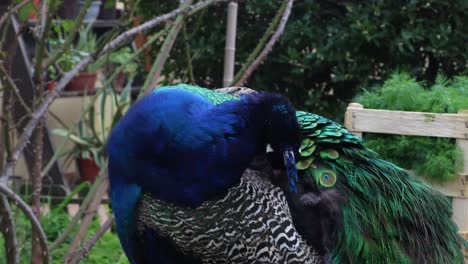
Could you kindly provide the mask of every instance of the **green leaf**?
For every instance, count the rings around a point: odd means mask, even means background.
[[[28,3],[18,11],[18,16],[20,20],[20,21],[24,22],[25,20],[26,22],[29,17],[29,15],[33,12],[37,12],[37,8],[36,7],[31,0],[29,3]]]
[[[69,139],[76,144],[86,146],[92,146],[92,144],[88,141],[76,135],[72,134],[68,131],[63,129],[55,129],[51,131],[53,132],[52,133],[59,136],[65,137]]]

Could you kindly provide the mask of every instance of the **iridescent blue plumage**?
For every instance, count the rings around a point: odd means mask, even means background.
[[[107,150],[109,154],[109,170],[112,204],[116,220],[118,234],[125,251],[132,263],[146,263],[150,251],[151,258],[167,259],[168,263],[176,263],[177,254],[167,249],[163,250],[153,247],[162,240],[155,235],[147,234],[145,239],[138,236],[135,220],[138,216],[136,210],[142,194],[148,194],[157,199],[182,207],[197,207],[206,201],[221,197],[227,193],[228,189],[238,183],[243,173],[256,154],[263,152],[267,143],[277,146],[277,149],[284,151],[299,147],[301,136],[294,109],[286,99],[277,95],[265,93],[254,94],[215,105],[201,96],[175,86],[158,89],[135,104],[120,121],[113,130],[107,144]],[[142,243],[141,240],[155,242],[152,244]],[[172,253],[176,256],[162,256]],[[295,164],[294,159],[287,161]]]

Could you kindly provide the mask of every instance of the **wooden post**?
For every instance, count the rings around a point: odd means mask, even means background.
[[[357,131],[354,126],[354,115],[351,109],[363,109],[363,105],[362,105],[358,103],[350,103],[347,108],[347,110],[345,114],[345,126],[349,131],[358,136],[362,138],[362,133],[361,131]]]
[[[456,223],[459,228],[460,232],[466,237],[468,236],[468,193],[462,192],[462,197],[454,197],[452,201],[453,211],[453,219]],[[466,187],[468,184],[468,134],[465,134],[465,138],[457,138],[456,143],[458,147],[460,147],[463,152],[463,168],[460,174],[460,183]],[[458,114],[466,116],[466,128],[468,128],[468,110],[459,110]],[[464,188],[465,190],[468,188]]]
[[[238,4],[235,2],[230,2],[228,6],[227,28],[226,35],[226,42],[225,51],[224,66],[223,87],[228,86],[233,80],[234,72],[235,54],[236,38],[237,16]]]

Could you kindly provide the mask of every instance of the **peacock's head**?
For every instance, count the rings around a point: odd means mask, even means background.
[[[295,156],[299,154],[300,145],[302,140],[301,128],[296,117],[296,111],[292,104],[283,96],[275,94],[264,94],[263,101],[267,110],[265,122],[265,130],[266,142],[278,155],[282,155],[283,161],[287,172],[290,189],[290,191],[295,192],[297,191],[296,187],[297,179],[298,179],[295,159]]]

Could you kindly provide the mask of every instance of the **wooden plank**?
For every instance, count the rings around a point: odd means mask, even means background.
[[[458,138],[456,142],[457,146],[463,151],[464,158],[463,159],[463,168],[461,172],[461,175],[468,176],[468,137],[466,134],[465,138]],[[461,110],[457,113],[459,114],[468,117],[468,110]],[[466,125],[466,128],[468,128],[468,120],[465,125]],[[468,179],[465,180],[468,181]],[[466,194],[467,195],[468,197],[468,194]]]
[[[468,114],[441,114],[418,112],[394,111],[370,109],[361,109],[350,106],[347,111],[345,126],[352,131],[377,133],[422,136],[468,139]]]
[[[467,198],[468,192],[468,186],[464,180],[463,181],[463,177],[461,177],[455,180],[441,184],[427,181],[424,177],[419,177],[417,178],[429,185],[443,194],[444,196],[462,198]]]
[[[457,197],[453,198],[452,204],[453,208],[453,213],[452,217],[461,232],[468,233],[468,138],[463,139],[459,137],[456,141],[457,146],[463,151],[463,165],[462,170],[460,173],[460,177],[459,182],[465,187],[461,194],[466,197]],[[462,110],[458,112],[460,115],[464,115],[468,116],[468,110]],[[465,251],[465,254],[468,254],[468,247]],[[468,127],[468,121],[465,126]]]
[[[468,232],[468,199],[467,197],[463,198],[458,198],[456,197],[452,199],[452,201],[453,213],[452,218],[457,225],[461,233],[462,232]]]
[[[345,127],[351,132],[357,136],[362,138],[362,132],[358,130],[354,127],[354,120],[355,116],[354,115],[354,111],[349,110],[352,109],[363,109],[363,107],[361,104],[357,103],[350,103],[346,112],[345,113]]]

